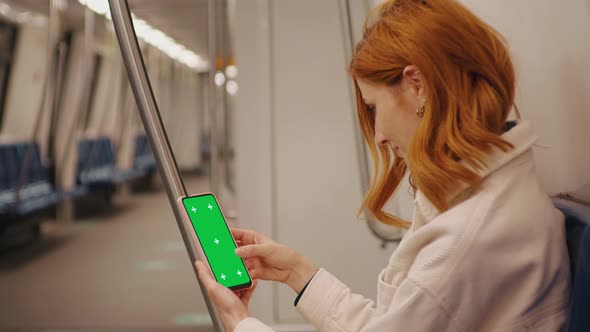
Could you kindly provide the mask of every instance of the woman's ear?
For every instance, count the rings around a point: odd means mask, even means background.
[[[421,96],[424,92],[424,88],[423,79],[420,71],[418,67],[414,65],[409,65],[404,68],[403,73],[403,80],[412,90],[417,96]]]

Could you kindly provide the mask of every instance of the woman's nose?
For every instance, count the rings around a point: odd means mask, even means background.
[[[384,135],[379,132],[376,132],[375,135],[374,140],[375,144],[380,145],[382,145],[387,144],[388,140],[387,139]]]

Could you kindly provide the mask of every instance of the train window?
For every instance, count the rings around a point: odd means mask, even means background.
[[[3,120],[5,101],[7,89],[8,85],[15,46],[17,26],[4,21],[0,21],[0,128],[1,128]]]
[[[92,74],[89,88],[88,101],[87,106],[88,112],[85,119],[84,129],[88,129],[90,122],[93,109],[94,101],[96,93],[97,85],[98,82],[102,64],[102,56],[98,54],[95,54],[94,57]]]

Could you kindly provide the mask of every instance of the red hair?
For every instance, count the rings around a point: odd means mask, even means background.
[[[449,208],[448,196],[463,182],[476,189],[483,180],[475,171],[486,167],[484,157],[496,147],[504,151],[514,147],[500,137],[507,117],[514,104],[515,84],[515,73],[506,45],[499,33],[455,0],[391,0],[383,3],[373,10],[367,19],[362,40],[357,45],[350,67],[350,72],[355,81],[358,115],[361,128],[374,160],[375,169],[371,187],[364,200],[360,211],[367,209],[381,222],[397,226],[407,227],[409,223],[382,211],[383,207],[396,190],[408,166],[410,166],[412,187],[421,191],[439,211],[444,212]],[[374,117],[364,102],[356,80],[361,79],[372,83],[392,86],[401,81],[404,68],[409,65],[415,65],[420,69],[426,94],[425,114],[409,147],[405,160],[393,155],[389,148],[374,144]]]

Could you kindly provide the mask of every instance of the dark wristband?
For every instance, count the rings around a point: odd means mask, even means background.
[[[308,286],[313,279],[314,275],[305,285],[301,291],[299,293],[296,298],[294,302],[294,306],[296,307],[301,297]]]

